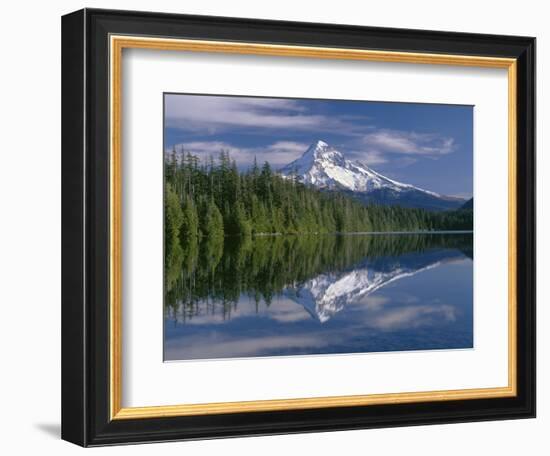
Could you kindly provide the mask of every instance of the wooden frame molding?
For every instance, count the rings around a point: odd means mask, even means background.
[[[109,44],[110,74],[110,281],[110,339],[109,343],[110,363],[110,415],[112,420],[118,420],[220,414],[245,412],[273,411],[388,404],[399,404],[416,402],[513,397],[517,394],[517,309],[518,302],[517,285],[517,218],[517,59],[513,58],[350,49],[343,48],[263,44],[240,42],[214,41],[111,35]],[[152,49],[162,51],[183,51],[261,55],[329,59],[359,60],[423,64],[499,68],[508,69],[508,167],[509,171],[508,224],[508,385],[504,387],[473,389],[364,395],[324,397],[253,401],[124,408],[121,403],[122,391],[122,301],[122,209],[121,205],[122,179],[122,145],[121,140],[122,110],[122,50],[131,49]]]

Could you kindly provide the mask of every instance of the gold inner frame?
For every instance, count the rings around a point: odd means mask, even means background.
[[[517,59],[476,56],[400,52],[263,44],[111,35],[110,41],[110,276],[110,419],[125,419],[167,417],[245,412],[286,410],[417,402],[510,397],[517,395],[517,338],[516,329],[517,307],[517,197],[516,193],[517,171],[517,143],[516,139],[517,117]],[[354,60],[495,68],[507,69],[508,77],[508,293],[508,385],[504,387],[360,395],[231,402],[138,407],[122,407],[122,335],[122,205],[122,146],[121,141],[122,51],[127,48],[142,49],[279,56],[325,59]]]

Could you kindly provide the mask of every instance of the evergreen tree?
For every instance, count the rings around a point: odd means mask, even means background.
[[[216,204],[212,199],[206,204],[206,208],[204,212],[202,231],[204,235],[210,238],[223,238],[224,234],[224,230],[223,219],[222,215]]]
[[[191,196],[187,195],[184,204],[183,209],[183,213],[182,222],[180,230],[180,238],[182,243],[189,242],[195,242],[198,236],[199,232],[199,222],[197,209],[195,204]]]
[[[252,232],[252,225],[247,218],[246,213],[242,204],[238,203],[233,213],[233,234],[245,237],[251,236]]]
[[[171,250],[177,244],[179,244],[179,236],[180,230],[183,220],[183,214],[179,199],[171,184],[167,184],[165,192],[165,242],[167,250]]]

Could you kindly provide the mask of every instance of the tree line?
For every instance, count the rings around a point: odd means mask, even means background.
[[[247,236],[254,234],[311,234],[356,232],[472,229],[472,215],[470,211],[431,212],[426,210],[394,206],[366,205],[348,196],[335,192],[327,192],[309,187],[275,173],[267,161],[260,168],[256,162],[246,171],[240,172],[228,152],[222,150],[217,160],[211,157],[205,163],[189,152],[177,154],[175,149],[165,163],[165,232],[167,243],[200,237]]]

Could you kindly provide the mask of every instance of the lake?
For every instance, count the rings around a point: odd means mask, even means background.
[[[436,233],[432,234],[360,234],[338,235],[229,237],[184,245],[182,254],[166,265],[164,317],[164,357],[165,361],[253,357],[473,348],[473,235],[469,233]]]

